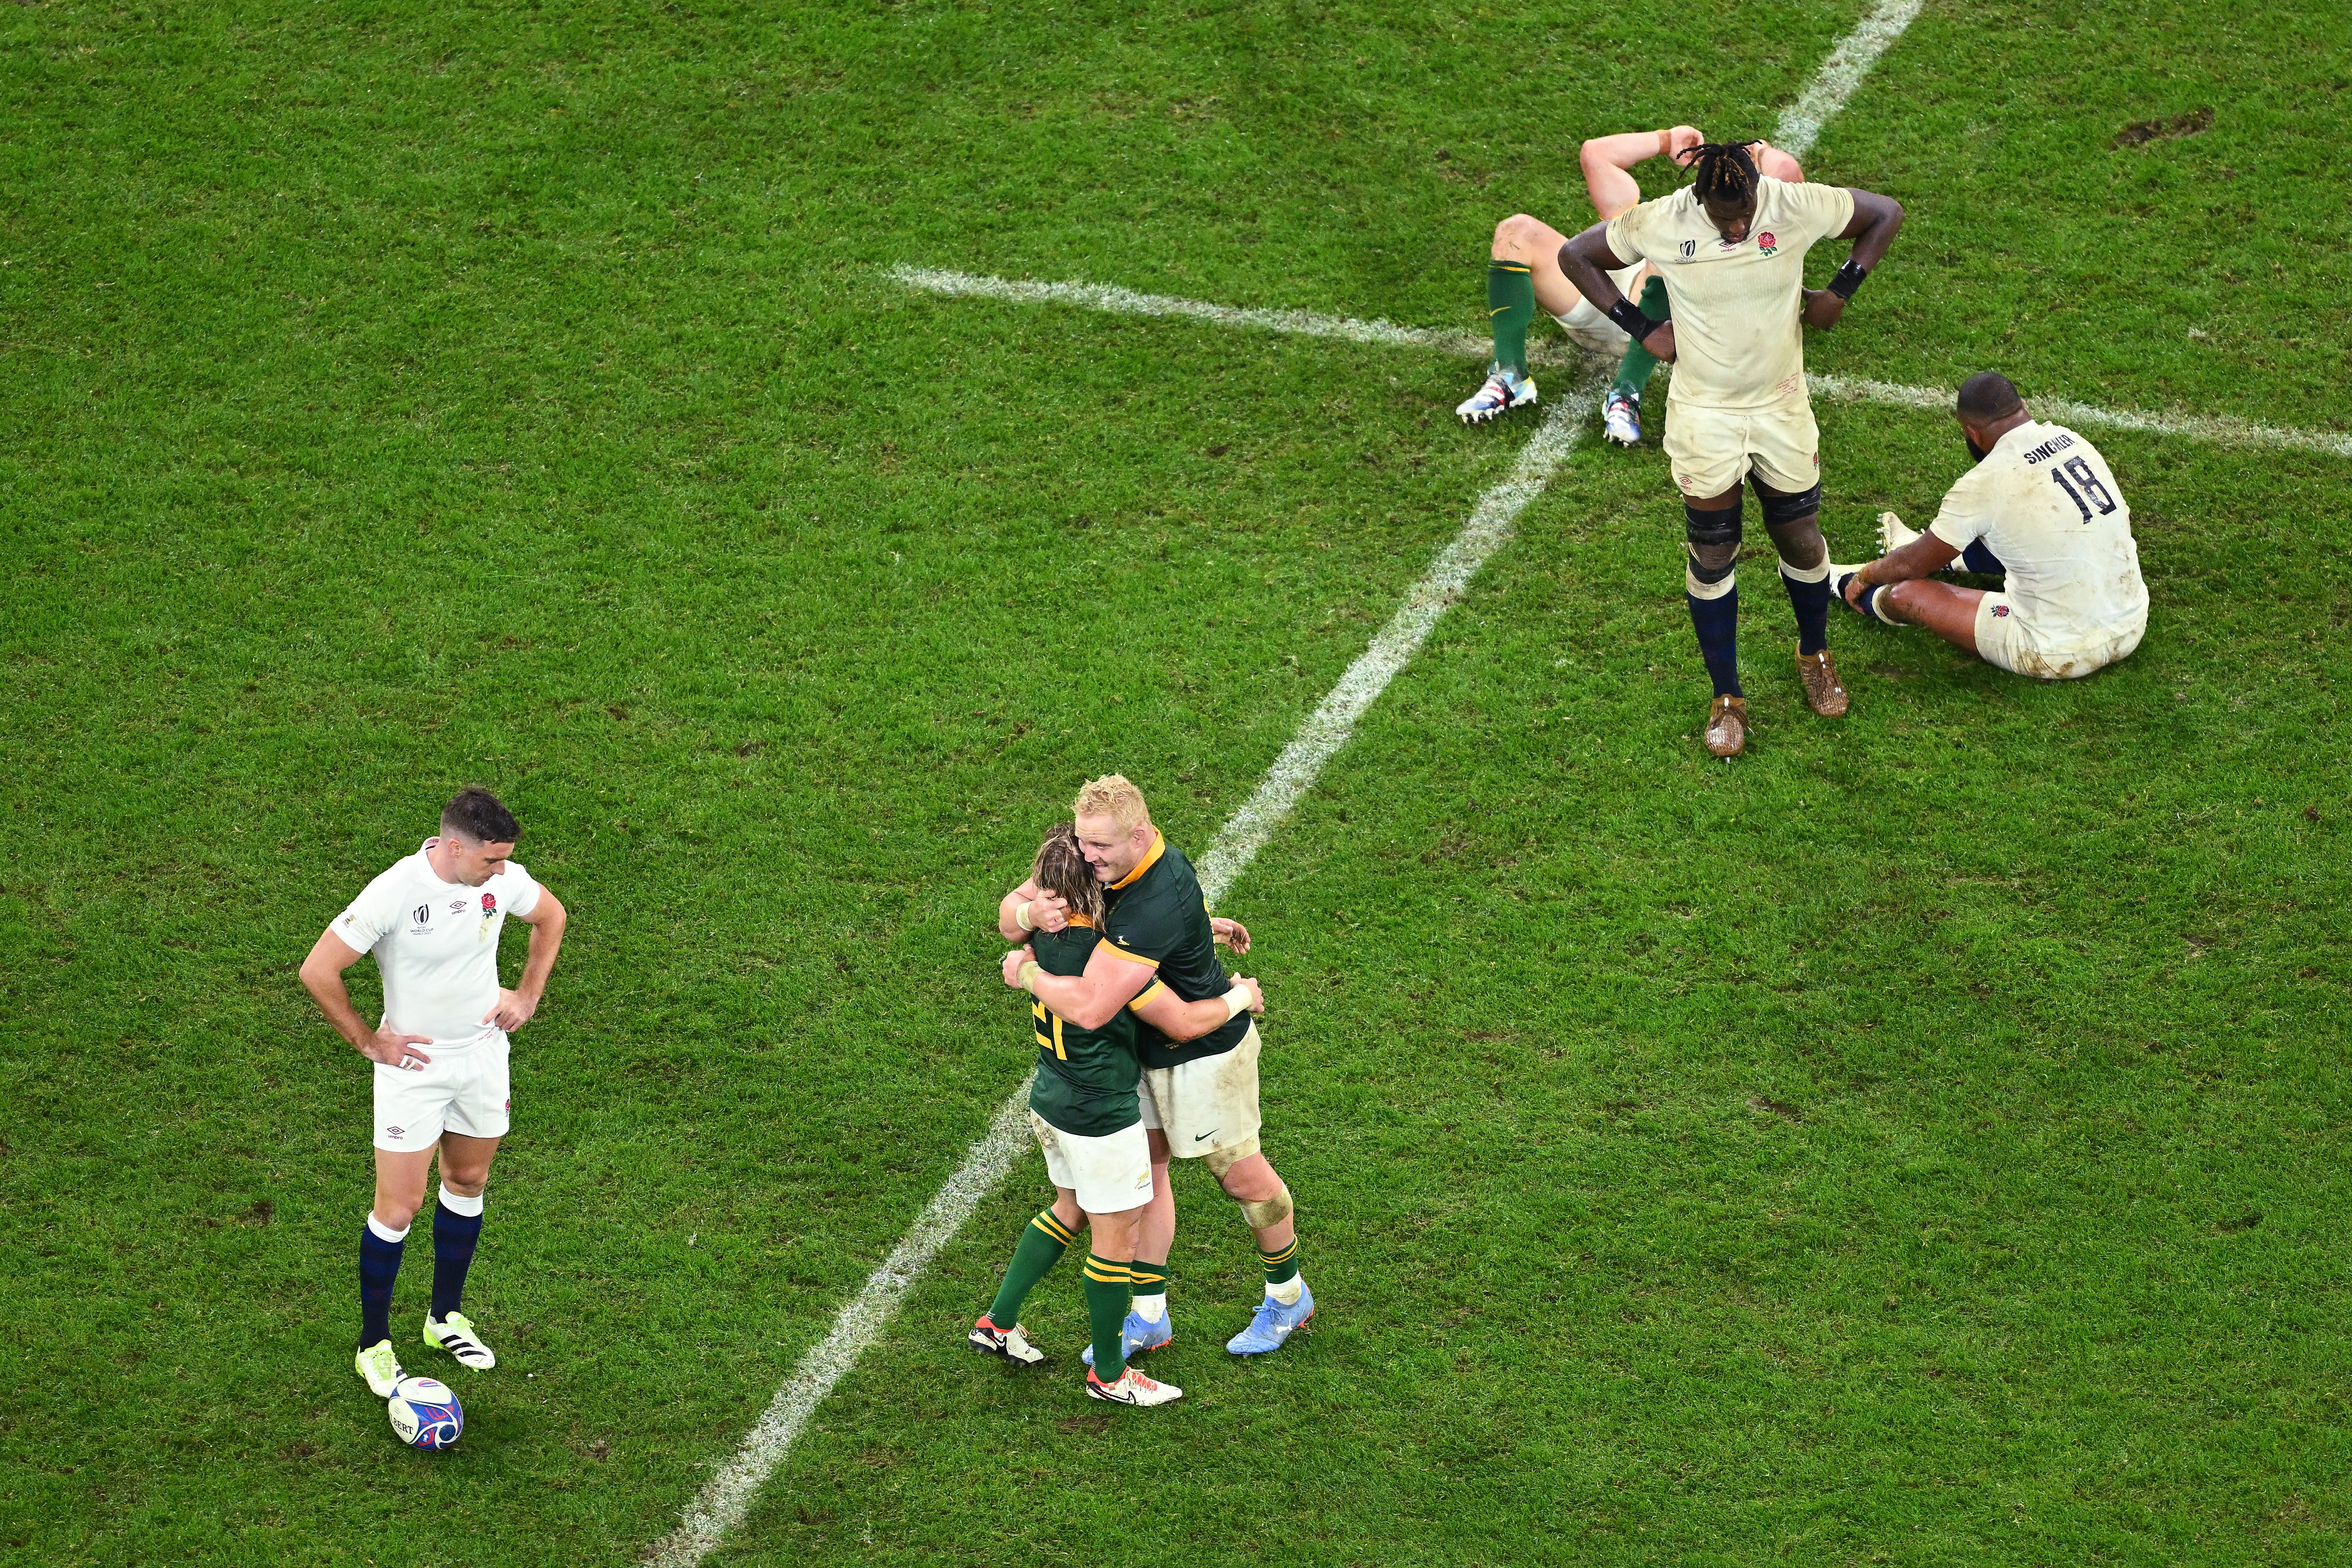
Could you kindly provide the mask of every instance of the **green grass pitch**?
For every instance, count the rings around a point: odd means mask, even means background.
[[[0,7],[0,1563],[628,1564],[665,1532],[1022,1079],[1026,1026],[994,979],[992,905],[1082,775],[1119,767],[1197,853],[1527,439],[1450,418],[1476,367],[1434,354],[912,294],[883,277],[898,262],[1475,330],[1487,232],[1513,210],[1581,223],[1578,138],[1677,121],[1762,133],[1864,9],[1857,0],[1692,0],[1676,6],[857,0],[838,5],[39,4]],[[1061,1371],[1015,1378],[961,1345],[1045,1176],[1024,1159],[828,1403],[713,1563],[2345,1563],[2347,1518],[2347,681],[2346,460],[2097,433],[2132,501],[2156,608],[2146,646],[2116,671],[2048,689],[1968,665],[1922,634],[1833,622],[1855,711],[1836,725],[1803,714],[1769,572],[1746,599],[1753,754],[1708,763],[1664,458],[1582,446],[1230,897],[1269,990],[1267,1144],[1297,1193],[1318,1321],[1265,1364],[1223,1355],[1257,1289],[1231,1206],[1186,1172],[1165,1412],[1104,1412]],[[2341,176],[2352,28],[2341,5],[1931,4],[1825,132],[1808,171],[1900,196],[1910,224],[1813,369],[1941,387],[1980,367],[2077,401],[2352,431],[2352,265]],[[355,1236],[369,1194],[365,1069],[311,1013],[292,970],[326,921],[468,781],[498,788],[527,824],[521,857],[575,914],[549,1005],[517,1039],[517,1106],[468,1304],[502,1355],[448,1456],[404,1451],[351,1371]],[[1938,416],[1823,402],[1827,531],[1852,555],[1882,506],[1923,517],[1966,459]],[[1085,1318],[1066,1268],[1029,1315],[1073,1359]],[[430,1247],[415,1246],[394,1316],[415,1370]],[[2203,133],[2113,148],[2126,124],[2210,106]]]

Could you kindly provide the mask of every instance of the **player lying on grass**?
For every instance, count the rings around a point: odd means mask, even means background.
[[[1694,170],[1693,184],[1589,227],[1561,247],[1560,265],[1572,285],[1659,358],[1675,362],[1664,445],[1686,510],[1686,601],[1714,693],[1704,738],[1714,756],[1738,755],[1747,742],[1747,705],[1738,669],[1736,563],[1740,551],[1742,482],[1752,479],[1798,626],[1797,664],[1808,706],[1823,717],[1843,716],[1850,703],[1826,647],[1830,562],[1818,526],[1821,458],[1803,363],[1802,327],[1831,328],[1900,229],[1904,209],[1891,198],[1855,189],[1783,181],[1762,174],[1748,143],[1702,143],[1677,155]],[[1658,267],[1671,308],[1668,321],[1653,321],[1623,297],[1610,275],[1641,260]],[[1819,239],[1853,238],[1852,254],[1825,291],[1803,289],[1803,257]]]
[[[1952,486],[1926,534],[1907,530],[1893,511],[1881,515],[1881,559],[1832,569],[1839,592],[1851,606],[1891,625],[1921,625],[1953,645],[2011,672],[2044,679],[2076,679],[2121,660],[2137,648],[2145,632],[2149,599],[2139,569],[2128,508],[2109,466],[2088,439],[2063,426],[2034,419],[2007,377],[1990,372],[1972,376],[1961,386],[1954,411],[1977,465]],[[1957,560],[1967,571],[2004,576],[2003,589],[1991,592],[1929,580]]]
[[[1620,370],[1603,403],[1604,436],[1611,442],[1631,447],[1641,441],[1640,398],[1658,360],[1575,289],[1558,262],[1566,236],[1533,216],[1519,213],[1501,221],[1495,229],[1487,280],[1488,312],[1495,338],[1495,363],[1485,384],[1455,410],[1465,423],[1481,423],[1537,401],[1537,388],[1528,374],[1527,334],[1538,306],[1555,317],[1572,341],[1591,352],[1621,359]],[[1580,155],[1589,197],[1603,222],[1638,205],[1642,196],[1631,168],[1654,156],[1673,157],[1703,143],[1703,134],[1690,125],[1591,138],[1582,143]],[[1666,314],[1664,291],[1648,263],[1638,263],[1618,271],[1613,281],[1623,295],[1640,299],[1643,311],[1654,320]],[[1759,141],[1749,147],[1766,174],[1799,183],[1803,177],[1796,160]]]
[[[1176,1226],[1170,1160],[1201,1158],[1255,1232],[1266,1289],[1250,1324],[1227,1342],[1228,1352],[1244,1356],[1271,1352],[1314,1314],[1315,1301],[1299,1270],[1291,1193],[1260,1149],[1259,1035],[1249,1018],[1241,1016],[1214,949],[1219,941],[1245,954],[1251,939],[1239,921],[1212,918],[1190,861],[1159,835],[1138,787],[1116,773],[1087,783],[1076,797],[1075,827],[1083,851],[1106,891],[1107,926],[1080,975],[1034,975],[1030,988],[1051,1011],[1083,1026],[1100,1027],[1129,1003],[1146,997],[1155,978],[1182,1003],[1226,996],[1234,1015],[1207,1035],[1188,1040],[1171,1028],[1154,1003],[1139,1009],[1138,1035],[1144,1072],[1138,1090],[1154,1170],[1153,1202],[1142,1220],[1134,1264],[1135,1300],[1125,1331],[1128,1354],[1165,1345],[1172,1339],[1172,1319],[1166,1309],[1167,1267]],[[1000,931],[1013,942],[1031,930],[1058,930],[1068,913],[1063,901],[1030,882],[1000,902]]]
[[[359,1239],[362,1327],[355,1367],[377,1396],[389,1398],[403,1374],[389,1332],[390,1304],[406,1236],[424,1201],[428,1170],[438,1152],[442,1179],[434,1218],[435,1272],[423,1340],[476,1370],[490,1370],[496,1359],[461,1308],[463,1287],[482,1229],[487,1174],[510,1117],[509,1034],[534,1016],[556,961],[568,915],[561,902],[510,858],[520,830],[513,816],[488,792],[468,788],[444,808],[438,835],[375,879],[322,934],[300,967],[300,979],[335,1030],[373,1064],[374,1201]],[[342,973],[367,952],[375,956],[384,991],[383,1021],[372,1027],[356,1013]],[[532,927],[523,973],[513,991],[499,985],[498,949],[509,916]]]
[[[1223,1025],[1242,1008],[1264,1009],[1255,983],[1243,978],[1224,996],[1180,1004],[1158,980],[1097,1028],[1081,1027],[1034,998],[1030,1006],[1038,1057],[1028,1113],[1056,1191],[1055,1202],[1024,1228],[993,1302],[967,1336],[975,1348],[1025,1366],[1048,1359],[1030,1342],[1019,1318],[1024,1298],[1086,1227],[1092,1233],[1083,1275],[1092,1341],[1085,1390],[1093,1399],[1150,1406],[1179,1399],[1182,1391],[1127,1366],[1123,1328],[1131,1307],[1132,1267],[1139,1218],[1154,1194],[1154,1172],[1138,1096],[1137,1014],[1149,1010],[1178,1038],[1197,1038]],[[1040,974],[1081,975],[1103,933],[1106,898],[1070,825],[1058,824],[1040,847],[1029,885],[1055,900],[1065,913],[1060,930],[1037,931],[1003,959],[1005,983],[1020,988]]]

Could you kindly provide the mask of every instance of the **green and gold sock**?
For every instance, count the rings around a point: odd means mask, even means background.
[[[1125,1373],[1125,1357],[1122,1333],[1133,1284],[1129,1262],[1105,1260],[1089,1253],[1084,1266],[1083,1276],[1094,1356],[1094,1375],[1103,1384],[1116,1383]]]
[[[1134,1307],[1152,1321],[1158,1321],[1166,1316],[1165,1294],[1168,1288],[1169,1267],[1166,1263],[1155,1264],[1138,1259],[1128,1264],[1133,1281]]]
[[[1297,1257],[1298,1241],[1295,1238],[1280,1249],[1270,1251],[1260,1248],[1259,1255],[1265,1272],[1265,1282],[1269,1287],[1285,1284],[1297,1277],[1299,1270]]]
[[[1629,342],[1611,392],[1638,400],[1659,361],[1639,342]],[[1639,304],[1643,315],[1653,321],[1664,320],[1668,313],[1665,288],[1661,278],[1653,276],[1648,281]]]
[[[1530,267],[1523,262],[1491,260],[1487,279],[1487,299],[1494,338],[1496,364],[1523,376],[1527,370],[1527,334],[1536,306]]]
[[[1074,1234],[1056,1220],[1050,1208],[1037,1215],[1024,1232],[987,1317],[1000,1330],[1008,1330],[1016,1325],[1024,1298],[1060,1258],[1075,1239]]]

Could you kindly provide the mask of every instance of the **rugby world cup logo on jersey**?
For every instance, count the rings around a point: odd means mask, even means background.
[[[411,929],[411,934],[421,935],[429,934],[432,910],[430,904],[421,904],[414,909],[412,912],[415,922]]]

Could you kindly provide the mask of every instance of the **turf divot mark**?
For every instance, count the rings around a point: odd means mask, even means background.
[[[1801,159],[1810,152],[1826,121],[1840,110],[1877,60],[1903,33],[1922,9],[1923,0],[1882,0],[1849,35],[1840,38],[1801,97],[1782,113],[1772,137],[1773,144]]]
[[[950,296],[989,298],[1018,302],[1063,304],[1105,311],[1180,317],[1218,324],[1442,352],[1483,362],[1491,356],[1490,342],[1461,334],[1295,311],[1249,310],[1078,283],[1040,283],[902,267],[888,275],[911,288]],[[2060,423],[2177,437],[2223,447],[2305,450],[2352,458],[2352,435],[2269,426],[2227,416],[2166,414],[2108,408],[2056,396],[2033,395],[2028,403],[2042,414]],[[1808,374],[1811,391],[1827,398],[1949,413],[1952,391],[1833,374]],[[1567,344],[1529,344],[1530,363],[1589,366],[1599,362]]]
[[[1403,604],[1305,722],[1245,803],[1228,820],[1200,861],[1199,876],[1210,904],[1219,901],[1352,733],[1353,726],[1417,650],[1491,554],[1509,539],[1520,512],[1538,495],[1580,438],[1599,396],[1596,383],[1551,405],[1505,479],[1482,493],[1466,523],[1409,592]],[[648,1550],[645,1560],[655,1568],[692,1568],[735,1528],[815,1409],[887,1327],[911,1286],[1029,1146],[1026,1082],[998,1108],[990,1126],[899,1244],[840,1313],[829,1335],[803,1358],[734,1456],[701,1489],[676,1531]]]

